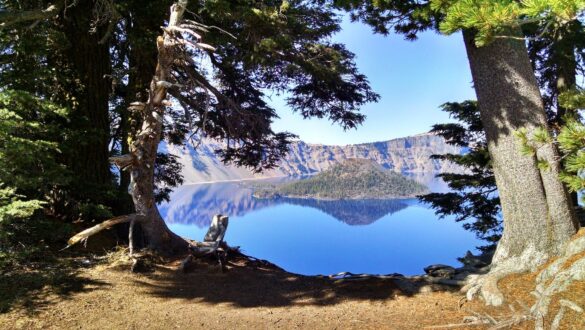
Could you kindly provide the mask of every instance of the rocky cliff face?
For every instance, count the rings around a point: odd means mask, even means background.
[[[441,137],[431,134],[421,134],[419,135],[379,142],[342,146],[308,144],[301,141],[293,144],[287,157],[282,160],[278,168],[257,175],[246,169],[223,164],[213,151],[222,146],[216,141],[203,141],[196,150],[190,146],[182,148],[168,146],[168,151],[178,156],[180,161],[184,166],[183,173],[186,183],[193,183],[284,176],[291,176],[310,175],[324,170],[347,159],[356,158],[369,159],[373,160],[385,168],[398,172],[407,173],[437,173],[447,171],[458,171],[452,164],[430,159],[430,154],[457,153],[462,152],[461,148],[448,145]]]

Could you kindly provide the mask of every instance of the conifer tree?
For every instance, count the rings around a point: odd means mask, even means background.
[[[136,212],[126,217],[119,217],[107,222],[99,228],[122,222],[139,223],[143,229],[148,247],[161,252],[183,252],[186,242],[167,229],[156,208],[154,189],[154,162],[159,139],[163,137],[174,143],[182,143],[186,133],[193,129],[197,135],[227,142],[225,148],[217,151],[224,161],[258,170],[272,167],[287,151],[292,135],[285,132],[274,132],[269,125],[277,113],[264,101],[264,91],[268,89],[289,94],[287,100],[290,107],[305,117],[326,117],[348,129],[356,127],[365,118],[358,112],[361,104],[378,100],[378,95],[371,90],[365,77],[357,71],[352,54],[343,45],[330,42],[329,37],[339,29],[339,18],[328,8],[303,3],[273,2],[261,3],[246,1],[195,2],[185,14],[185,1],[173,5],[173,15],[194,15],[197,20],[175,18],[174,24],[164,29],[164,37],[157,38],[158,58],[154,79],[150,83],[147,102],[132,102],[129,108],[139,118],[138,129],[129,144],[129,153],[111,158],[117,165],[131,174],[131,190]],[[91,229],[72,239],[72,244],[86,238],[95,231]],[[209,58],[209,67],[199,61],[201,57]],[[170,107],[169,99],[174,100],[180,107]],[[207,44],[201,41],[204,34]]]
[[[61,154],[59,145],[63,138],[60,133],[66,133],[60,128],[67,119],[67,110],[47,101],[22,91],[2,90],[0,96],[0,266],[4,263],[4,259],[13,260],[16,251],[29,251],[31,247],[22,243],[31,241],[30,229],[37,225],[37,219],[30,219],[36,214],[52,200],[59,191],[70,179],[70,173],[59,161]],[[46,212],[49,216],[55,210],[47,208]]]
[[[447,103],[442,105],[442,110],[448,112],[452,118],[457,119],[458,123],[440,124],[434,125],[431,131],[443,137],[448,144],[454,145],[465,149],[465,154],[451,154],[433,155],[432,158],[455,163],[462,171],[458,173],[442,173],[437,175],[448,184],[450,191],[445,193],[435,193],[419,196],[420,200],[430,204],[441,217],[455,215],[455,221],[462,222],[464,228],[476,233],[477,237],[486,241],[489,245],[480,247],[484,251],[492,249],[501,237],[501,209],[495,180],[488,151],[487,144],[476,101],[466,101],[461,103]]]
[[[469,288],[468,295],[473,296],[480,291],[488,304],[502,304],[503,298],[496,285],[498,279],[509,273],[531,269],[560,253],[560,249],[576,231],[578,225],[567,191],[558,178],[561,172],[558,152],[554,146],[549,144],[537,150],[537,154],[531,157],[522,154],[522,148],[514,132],[522,129],[530,136],[547,125],[543,102],[520,28],[523,23],[542,22],[546,25],[562,25],[576,19],[585,4],[581,1],[484,1],[432,0],[428,2],[368,1],[340,1],[336,2],[344,8],[354,12],[355,17],[371,23],[377,31],[388,32],[388,25],[399,32],[419,30],[432,27],[444,33],[452,33],[462,30],[475,87],[482,124],[484,129],[502,208],[504,221],[504,231],[494,257],[490,274],[481,278]],[[543,159],[551,165],[545,170],[538,165]]]

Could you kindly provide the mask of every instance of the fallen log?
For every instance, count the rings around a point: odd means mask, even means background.
[[[140,215],[136,214],[130,214],[116,217],[105,221],[97,225],[87,229],[75,235],[68,240],[68,245],[64,249],[68,248],[80,242],[85,243],[89,237],[96,234],[117,224],[129,222],[134,221],[139,221],[144,217]]]

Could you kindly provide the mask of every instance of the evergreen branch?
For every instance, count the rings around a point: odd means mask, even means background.
[[[20,11],[21,12],[4,11],[0,12],[0,29],[4,29],[16,24],[23,22],[32,21],[37,21],[45,19],[52,17],[56,15],[63,9],[64,5],[64,1],[62,0],[54,4],[49,5],[47,8],[43,9]]]

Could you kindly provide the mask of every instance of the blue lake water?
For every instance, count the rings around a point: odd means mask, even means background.
[[[268,260],[291,272],[306,275],[333,274],[345,271],[376,274],[400,273],[407,275],[421,274],[425,266],[436,263],[459,265],[456,259],[481,244],[472,233],[464,230],[461,225],[448,218],[439,220],[428,206],[414,199],[398,200],[321,201],[306,199],[285,199],[267,200],[253,198],[251,189],[244,183],[217,183],[181,186],[173,192],[170,203],[164,203],[159,206],[162,214],[170,228],[179,235],[201,241],[214,214],[221,213],[231,217],[225,241],[231,246],[240,246],[244,253],[262,259]],[[426,180],[433,191],[445,189],[438,182]]]

